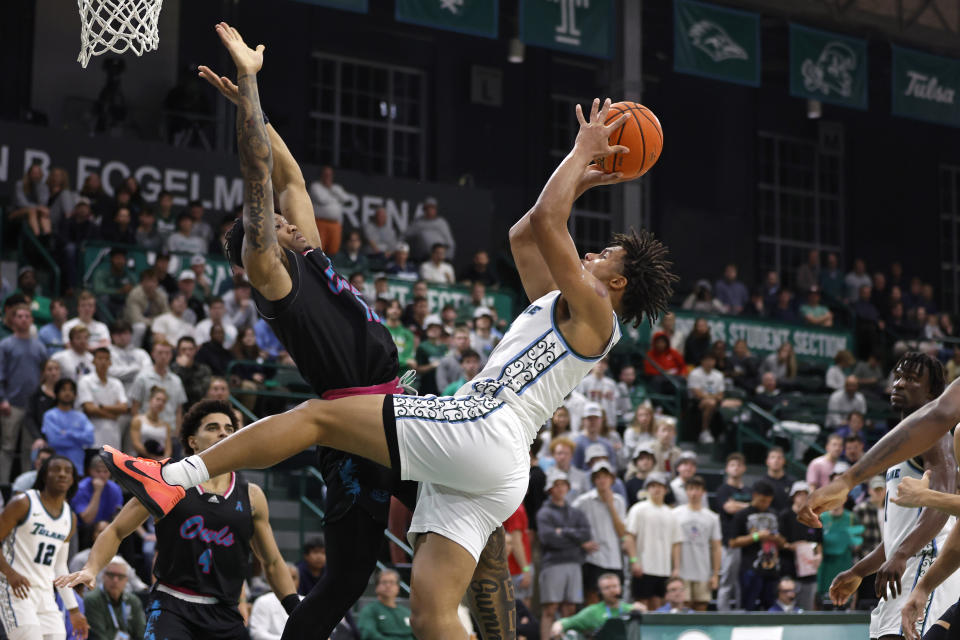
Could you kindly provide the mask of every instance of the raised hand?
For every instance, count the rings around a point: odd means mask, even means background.
[[[238,74],[256,74],[261,68],[263,64],[263,53],[265,46],[261,44],[252,49],[245,44],[238,31],[225,22],[221,22],[214,28],[237,67]]]
[[[891,496],[891,501],[896,504],[902,507],[911,508],[922,507],[926,506],[925,497],[929,491],[930,477],[930,470],[924,472],[922,479],[918,479],[907,477],[902,478],[898,486],[896,496]]]
[[[822,528],[822,524],[819,518],[820,514],[835,509],[843,504],[849,492],[849,487],[839,477],[815,491],[808,498],[807,505],[802,508],[798,514],[798,520],[807,527]]]
[[[629,149],[622,145],[609,146],[609,136],[625,123],[630,114],[624,114],[609,124],[604,124],[611,106],[611,101],[608,97],[600,107],[600,99],[594,99],[591,108],[589,122],[584,118],[583,111],[580,105],[576,104],[576,113],[580,126],[574,147],[588,157],[595,160],[616,153],[629,153]]]
[[[215,88],[226,98],[236,105],[239,103],[239,88],[230,79],[225,76],[219,76],[208,67],[201,64],[198,68],[198,75],[205,80]]]
[[[62,576],[58,576],[54,581],[54,585],[59,588],[73,588],[79,585],[83,585],[92,590],[96,588],[96,575],[85,568],[82,570]]]

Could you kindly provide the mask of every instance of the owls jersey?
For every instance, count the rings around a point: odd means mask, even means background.
[[[187,490],[184,498],[165,516],[156,523],[157,553],[153,573],[164,587],[180,594],[204,597],[232,605],[237,603],[247,571],[254,528],[247,482],[242,480],[238,474],[232,473],[231,483],[223,495],[207,493],[199,486]]]
[[[563,402],[564,398],[580,384],[598,360],[607,355],[620,338],[621,334],[617,317],[613,312],[610,319],[612,334],[608,343],[601,354],[589,357],[579,354],[569,346],[556,325],[556,307],[561,294],[557,289],[536,300],[514,320],[507,333],[491,354],[483,370],[472,380],[459,389],[456,395],[491,396],[505,400],[523,419],[531,443],[540,428]]]
[[[897,549],[914,529],[922,511],[920,508],[910,508],[899,506],[890,500],[890,496],[896,496],[900,482],[905,476],[919,480],[923,477],[924,470],[918,458],[913,458],[898,464],[888,469],[886,475],[886,495],[882,536],[886,557],[890,558]],[[917,555],[920,555],[933,549],[940,549],[956,521],[956,517],[950,516],[943,528]]]

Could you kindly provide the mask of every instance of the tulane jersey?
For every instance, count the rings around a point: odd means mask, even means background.
[[[611,337],[602,354],[579,354],[569,346],[556,325],[556,308],[561,292],[557,289],[536,300],[514,320],[505,336],[491,354],[483,370],[472,380],[458,390],[457,395],[480,395],[496,397],[506,401],[523,419],[531,443],[540,428],[573,390],[581,383],[599,359],[605,356],[621,337],[619,324],[615,313],[611,313],[610,321]]]
[[[910,508],[899,506],[889,499],[898,495],[898,487],[903,477],[910,477],[918,480],[922,478],[924,469],[918,457],[897,464],[888,469],[886,475],[886,500],[882,536],[886,557],[890,558],[896,550],[914,529],[922,511],[922,508]],[[917,555],[934,553],[942,547],[957,518],[951,516],[942,529]]]
[[[157,553],[153,572],[160,583],[166,587],[187,595],[212,597],[231,606],[238,602],[250,559],[253,524],[248,484],[235,473],[231,473],[231,482],[223,495],[207,493],[199,486],[187,489],[185,497],[165,516],[156,523]]]

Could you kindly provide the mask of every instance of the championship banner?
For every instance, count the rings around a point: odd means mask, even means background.
[[[612,0],[521,0],[520,11],[520,39],[526,44],[578,54],[607,59],[612,57],[614,49],[614,12]]]
[[[826,364],[832,363],[836,353],[841,350],[853,350],[854,340],[851,332],[831,329],[824,329],[812,326],[787,324],[774,321],[749,319],[736,316],[709,315],[683,310],[676,310],[676,331],[689,334],[692,329],[696,318],[705,317],[709,323],[712,340],[724,340],[730,349],[738,339],[745,339],[749,348],[754,355],[761,358],[775,351],[785,342],[790,342],[793,346],[797,356],[804,359]]]
[[[892,113],[900,116],[954,126],[960,126],[960,104],[956,95],[960,89],[960,61],[933,55],[910,49],[893,46],[892,83]]]
[[[395,17],[397,21],[491,38],[498,38],[498,8],[499,0],[396,0],[395,9]]]
[[[759,14],[720,7],[691,0],[674,0],[674,71],[755,87],[761,86],[760,57]]]
[[[339,9],[361,13],[368,13],[368,0],[293,0],[302,3],[317,5],[330,8]]]
[[[866,41],[860,39],[790,24],[790,93],[795,96],[860,109],[867,109],[868,66]]]
[[[86,284],[91,279],[95,270],[101,265],[109,265],[110,249],[115,246],[125,246],[128,250],[126,264],[138,273],[155,263],[156,253],[143,251],[134,246],[121,245],[99,242],[90,242],[85,245],[82,260],[82,279]],[[427,297],[431,312],[439,313],[445,304],[452,304],[457,308],[471,301],[471,293],[468,287],[429,284]],[[225,259],[206,255],[205,275],[210,279],[212,295],[221,296],[232,288],[232,268]],[[501,291],[488,290],[483,303],[496,311],[498,318],[511,322],[513,318],[513,297]],[[389,278],[388,295],[405,305],[413,301],[413,281]],[[170,273],[176,274],[185,269],[189,269],[191,254],[185,253],[171,253]],[[368,300],[374,300],[372,277],[367,284],[369,290],[363,292]]]

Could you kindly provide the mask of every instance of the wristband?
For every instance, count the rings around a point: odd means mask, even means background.
[[[284,597],[281,601],[282,606],[288,615],[292,615],[293,611],[298,605],[300,601],[299,594],[293,593]]]
[[[754,542],[758,542],[760,537],[758,532],[753,532],[752,534],[752,538]]]
[[[638,557],[634,556],[629,558],[631,563],[636,563],[639,561]]]
[[[529,573],[531,570],[530,564],[522,568],[522,572],[525,573]]]

